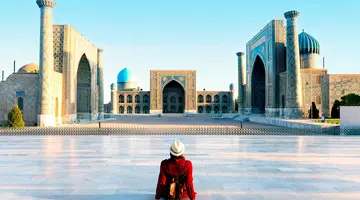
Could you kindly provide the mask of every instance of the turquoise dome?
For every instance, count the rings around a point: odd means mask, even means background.
[[[299,34],[298,39],[299,37],[299,46],[300,54],[320,54],[320,45],[319,43],[314,37],[303,31],[303,32]]]
[[[134,82],[133,75],[131,71],[132,70],[127,69],[129,68],[125,68],[119,72],[117,78],[117,82],[120,83]]]
[[[113,83],[110,85],[110,89],[111,88],[115,87],[116,83]]]
[[[229,86],[230,90],[233,90],[234,86],[234,84],[232,82]]]

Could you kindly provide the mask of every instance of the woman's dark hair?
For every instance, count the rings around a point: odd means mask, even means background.
[[[170,153],[170,158],[173,159],[180,159],[181,158],[182,159],[186,159],[184,155],[176,156],[175,156]]]

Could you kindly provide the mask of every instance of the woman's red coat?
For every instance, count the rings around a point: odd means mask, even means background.
[[[168,176],[175,177],[179,175],[180,168],[184,167],[181,173],[181,175],[186,175],[185,179],[186,181],[184,185],[183,194],[181,198],[190,198],[191,200],[195,200],[196,198],[196,194],[197,194],[194,189],[192,172],[193,174],[193,169],[191,161],[183,159],[184,158],[179,158],[177,159],[172,159],[164,160],[161,162],[160,169],[157,186],[155,199],[160,199],[162,196],[166,188],[166,184],[167,182],[166,177]]]

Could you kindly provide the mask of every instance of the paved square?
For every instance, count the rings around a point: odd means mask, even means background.
[[[360,199],[360,137],[306,136],[299,137],[293,136],[114,136],[34,136],[7,137],[2,136],[0,140],[0,178],[0,199],[40,200],[45,199],[90,200],[95,199],[106,200],[125,199],[148,200],[153,199],[158,173],[160,161],[168,157],[169,145],[174,139],[178,138],[186,144],[186,157],[194,162],[194,182],[199,200],[220,199],[329,199]]]

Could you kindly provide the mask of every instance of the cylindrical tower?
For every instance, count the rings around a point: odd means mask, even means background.
[[[4,70],[2,70],[2,81],[4,81]]]
[[[97,78],[101,79],[99,81],[99,100],[98,104],[99,120],[105,119],[104,118],[104,97],[103,76],[103,65],[102,61],[103,55],[103,49],[98,49],[98,63],[99,77]]]
[[[117,98],[117,85],[116,83],[112,83],[111,86],[111,103],[112,109],[111,113],[113,114],[117,114],[118,113],[118,109],[117,106],[118,108],[117,104],[118,106]]]
[[[245,94],[245,82],[244,78],[245,74],[244,70],[245,68],[245,56],[244,52],[239,52],[237,53],[238,59],[238,98],[239,102],[238,107],[238,113],[240,114],[244,114],[244,110]]]
[[[235,108],[234,104],[235,106],[234,91],[234,85],[232,82],[229,86],[230,96],[230,107],[229,111],[230,113],[234,113],[235,112]]]
[[[300,61],[299,46],[297,30],[297,17],[299,16],[299,12],[292,10],[294,11],[289,11],[284,14],[285,18],[287,19],[286,52],[287,79],[287,94],[286,101],[285,118],[299,118],[303,117],[302,109],[302,90],[300,70]]]
[[[39,7],[41,11],[40,34],[40,41],[39,80],[39,105],[38,126],[55,126],[54,104],[54,100],[51,88],[51,76],[54,69],[53,38],[52,10],[56,4],[51,0],[37,0],[36,2]]]

